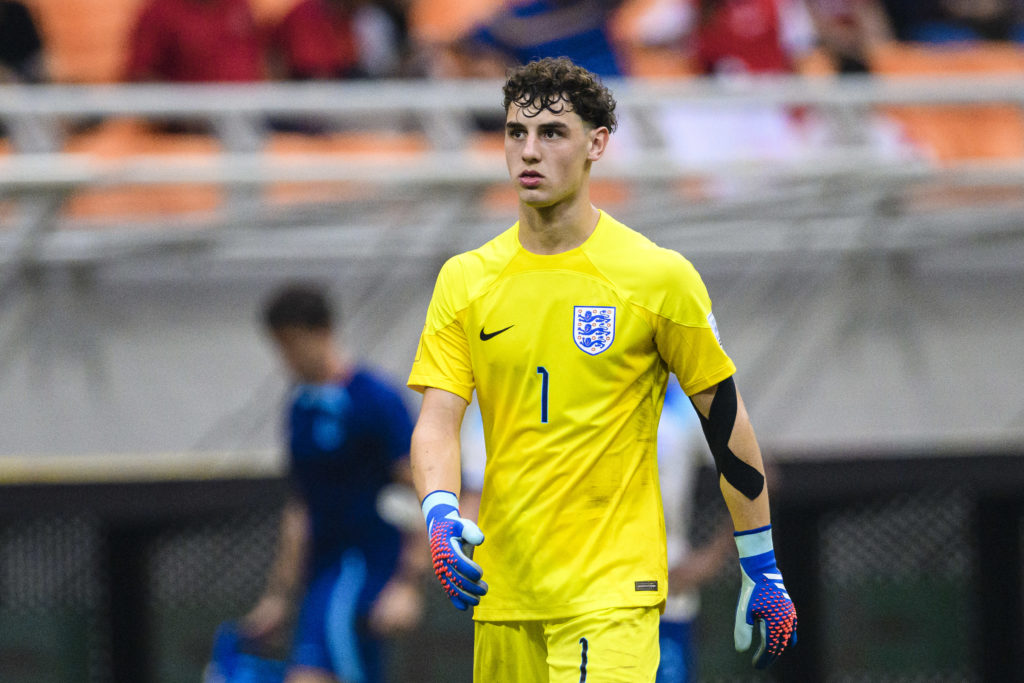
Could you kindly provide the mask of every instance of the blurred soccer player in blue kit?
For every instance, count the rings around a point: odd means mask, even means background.
[[[293,493],[283,511],[278,547],[263,596],[242,622],[242,633],[257,641],[280,635],[301,598],[286,681],[292,683],[373,683],[381,680],[379,649],[381,636],[413,626],[419,617],[420,599],[415,580],[424,562],[425,548],[404,541],[400,530],[380,517],[377,502],[382,490],[397,482],[410,482],[407,457],[412,425],[406,406],[390,383],[349,359],[334,339],[331,309],[324,294],[314,286],[290,285],[277,292],[264,308],[264,323],[295,383],[288,406],[286,432]]]

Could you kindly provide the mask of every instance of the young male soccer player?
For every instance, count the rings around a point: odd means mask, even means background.
[[[615,124],[614,99],[592,74],[564,59],[544,59],[514,70],[504,86],[506,162],[519,197],[519,222],[484,246],[450,259],[440,271],[408,384],[424,393],[411,447],[413,474],[428,527],[435,572],[457,608],[475,607],[475,681],[493,683],[552,681],[653,682],[658,662],[658,612],[666,597],[666,541],[657,476],[656,429],[669,371],[673,371],[696,408],[720,473],[721,489],[736,528],[742,582],[735,632],[737,648],[748,649],[756,622],[762,640],[753,661],[765,667],[795,639],[796,615],[775,563],[761,456],[745,409],[731,378],[736,369],[719,342],[707,292],[694,267],[677,253],[663,249],[591,205],[588,190],[591,165],[602,157]],[[474,389],[480,405],[488,451],[478,526],[459,515],[459,425]]]
[[[414,579],[417,553],[403,550],[400,532],[377,513],[377,496],[391,481],[409,481],[407,455],[413,422],[396,390],[380,377],[348,360],[334,339],[331,310],[323,293],[316,288],[293,284],[275,294],[264,309],[265,324],[286,366],[297,381],[291,395],[287,424],[290,470],[296,493],[284,508],[278,549],[264,595],[243,622],[243,634],[257,641],[281,630],[287,621],[294,599],[304,592],[286,683],[371,683],[382,680],[378,658],[379,635],[411,626],[418,616],[419,596]]]

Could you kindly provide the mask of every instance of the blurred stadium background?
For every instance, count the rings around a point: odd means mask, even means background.
[[[0,86],[0,441],[0,679],[6,683],[198,681],[217,623],[246,611],[260,591],[284,491],[277,437],[285,380],[257,325],[257,306],[275,283],[297,277],[328,282],[342,305],[345,342],[359,355],[403,380],[412,356],[434,277],[444,258],[481,243],[514,220],[515,197],[505,186],[500,141],[486,124],[500,108],[499,82],[438,80],[214,86],[114,85],[121,40],[137,2],[34,1],[52,51],[53,85]],[[629,44],[634,76],[613,84],[625,124],[620,144],[595,172],[595,201],[616,217],[692,260],[707,280],[726,345],[740,368],[739,380],[774,474],[774,506],[780,561],[801,616],[800,645],[772,674],[756,677],[730,647],[736,577],[729,571],[705,590],[700,637],[702,681],[927,682],[1024,680],[1024,583],[1024,49],[1000,44],[939,48],[892,43],[874,50],[874,75],[839,78],[811,54],[804,74],[770,79],[709,80],[693,76],[659,50]],[[392,681],[469,681],[472,628],[428,585],[430,628],[395,642]],[[758,153],[771,129],[748,125],[766,114],[803,117],[814,134],[781,152]],[[742,141],[726,153],[680,149],[676,135],[722,134],[707,119],[732,120]],[[444,3],[421,1],[415,29],[429,36],[470,20]],[[711,472],[704,472],[697,519],[712,519],[719,504]],[[317,135],[277,132],[274,121],[317,121]],[[160,132],[153,121],[185,123],[191,132]],[[287,2],[253,3],[270,14]]]

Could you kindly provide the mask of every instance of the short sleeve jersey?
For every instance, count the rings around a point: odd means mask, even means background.
[[[400,542],[400,532],[381,518],[376,505],[378,494],[392,479],[393,464],[408,454],[412,425],[408,411],[394,387],[366,370],[358,370],[346,380],[319,385],[299,385],[294,390],[288,413],[288,435],[292,484],[308,507],[311,521],[311,563],[314,571],[335,562],[345,550],[355,547],[364,551],[368,565],[385,567],[388,576],[397,559]]]
[[[693,266],[676,252],[662,248],[602,212],[594,232],[581,246],[557,255],[538,255],[521,248],[517,224],[481,248],[451,258],[440,271],[409,381],[412,389],[440,388],[470,400],[475,389],[482,417],[487,455],[479,522],[487,538],[475,553],[491,589],[475,610],[475,619],[486,621],[561,618],[608,607],[649,606],[663,603],[666,593],[666,542],[657,472],[656,434],[668,373],[674,371],[687,395],[703,391],[732,375],[736,368],[719,343],[707,291]]]

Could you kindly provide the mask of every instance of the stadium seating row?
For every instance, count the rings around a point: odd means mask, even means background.
[[[144,0],[23,0],[36,13],[47,45],[50,72],[57,81],[74,83],[99,83],[116,81],[123,67],[128,34]],[[438,2],[430,0],[412,0],[409,18],[414,33],[419,39],[431,42],[443,42],[451,39],[496,8],[501,0],[463,0],[459,2]],[[270,23],[284,14],[297,0],[249,0],[255,15],[261,23]]]
[[[114,81],[121,67],[127,33],[143,0],[27,0],[39,18],[48,43],[52,73],[57,81],[99,83]],[[883,113],[903,126],[904,134],[936,161],[948,163],[963,159],[1024,159],[1024,117],[1020,107],[1008,104],[962,107],[913,106],[887,107]],[[953,48],[892,43],[878,46],[871,55],[872,68],[879,77],[930,76],[1007,73],[1024,74],[1024,47],[1006,44],[984,44]],[[87,130],[70,135],[63,151],[109,158],[140,156],[211,156],[220,152],[218,142],[210,135],[161,133],[137,120],[108,120]],[[72,216],[137,215],[161,215],[214,210],[222,200],[220,189],[198,186],[185,188],[107,189],[78,193],[67,207]],[[422,152],[429,146],[420,133],[362,133],[337,133],[314,137],[291,134],[270,135],[265,152],[273,156],[299,153],[335,156],[369,153],[397,158]],[[457,3],[414,0],[410,14],[414,33],[422,40],[444,42],[496,8],[500,0],[475,0]],[[685,56],[670,47],[644,47],[631,43],[625,35],[625,49],[632,73],[642,77],[687,77],[694,73]],[[294,0],[250,0],[259,19],[270,22],[289,8]],[[834,72],[826,56],[814,52],[801,63],[802,73],[825,78]],[[273,196],[283,202],[314,199],[318,191],[298,187],[274,187]],[[625,5],[622,23],[628,25],[630,16],[648,0],[633,0]],[[11,152],[11,142],[0,138],[0,156]],[[485,135],[479,144],[494,146]]]
[[[116,80],[123,64],[125,47],[132,23],[144,0],[25,0],[39,18],[50,56],[51,72],[57,81],[77,83],[110,82]],[[968,47],[930,47],[894,43],[878,46],[871,58],[872,68],[878,73],[948,73],[1009,71],[1024,74],[1024,48],[1010,44],[975,44]],[[452,40],[499,7],[501,0],[465,0],[456,3],[431,0],[411,0],[409,15],[412,34],[421,42],[442,43]],[[693,73],[692,66],[677,49],[643,46],[631,34],[631,28],[651,0],[627,0],[619,12],[615,33],[622,44],[632,75],[643,77],[688,75]],[[284,14],[297,0],[249,0],[259,21],[270,23]],[[800,65],[801,72],[813,74],[831,73],[834,67],[822,53],[816,51],[805,58]]]

